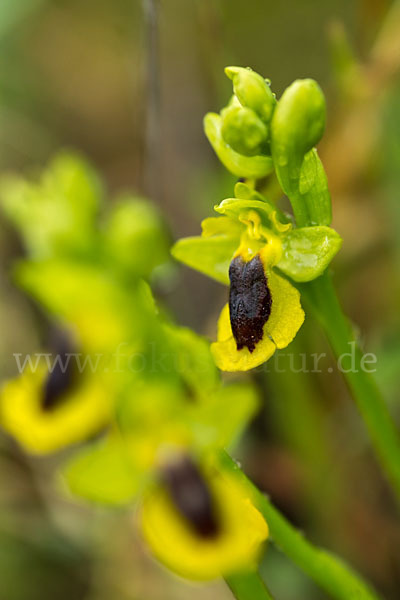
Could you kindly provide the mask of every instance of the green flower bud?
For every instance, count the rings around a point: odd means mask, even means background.
[[[221,132],[224,139],[237,153],[248,156],[252,156],[265,153],[265,148],[268,135],[268,128],[252,109],[239,106],[233,106],[223,110],[221,113],[222,121]]]
[[[329,225],[331,217],[331,203],[326,181],[326,177],[323,167],[313,146],[321,139],[324,129],[326,108],[323,94],[317,83],[310,79],[296,81],[287,88],[278,103],[271,121],[270,143],[272,156],[278,180],[283,190],[292,203],[297,226],[314,225]]]
[[[324,96],[318,84],[313,79],[295,80],[287,89],[286,89],[278,103],[271,122],[271,140],[275,163],[281,166],[285,165],[290,161],[295,161],[299,170],[305,154],[315,146],[322,137],[325,125],[326,110]]]
[[[266,80],[260,75],[248,68],[236,67],[227,67],[225,70],[226,75],[232,80],[234,92],[242,105],[255,111],[265,122],[269,122],[275,107],[276,101],[275,97],[270,88]]]
[[[246,156],[235,151],[225,140],[222,135],[222,119],[220,115],[215,113],[208,113],[204,119],[204,127],[205,133],[216,154],[225,167],[232,173],[238,177],[257,179],[264,177],[273,171],[273,164],[271,156],[263,155]]]

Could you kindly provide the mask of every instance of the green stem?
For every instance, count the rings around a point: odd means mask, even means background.
[[[381,600],[380,596],[350,567],[342,560],[329,552],[319,548],[307,541],[302,533],[294,528],[286,518],[275,508],[267,497],[249,480],[230,456],[224,452],[221,456],[221,466],[234,475],[247,487],[255,505],[265,518],[268,524],[270,532],[270,538],[281,551],[309,576],[324,590],[333,598],[337,600]]]
[[[273,600],[272,596],[266,587],[260,576],[257,572],[252,572],[248,573],[244,573],[232,575],[225,580],[237,600]]]
[[[323,327],[338,362],[340,368],[362,416],[382,465],[400,499],[400,438],[388,409],[368,368],[368,355],[364,355],[357,343],[356,337],[349,322],[343,313],[334,288],[330,274],[326,271],[324,275],[304,286],[302,291],[309,303],[314,314]]]

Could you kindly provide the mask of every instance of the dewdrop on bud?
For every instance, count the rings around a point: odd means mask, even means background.
[[[268,123],[272,116],[276,103],[276,99],[267,82],[262,76],[248,68],[238,67],[227,67],[225,70],[226,75],[232,80],[234,92],[242,106],[249,108],[256,112],[262,120]]]

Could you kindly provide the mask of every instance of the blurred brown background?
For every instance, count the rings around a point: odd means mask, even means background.
[[[231,195],[234,178],[226,174],[207,144],[201,128],[204,112],[221,108],[230,95],[230,83],[222,73],[227,64],[250,66],[269,78],[278,97],[293,78],[317,78],[328,98],[327,132],[320,148],[334,201],[334,225],[344,238],[343,250],[334,262],[335,278],[345,308],[357,326],[365,349],[377,355],[377,377],[395,417],[400,420],[399,368],[400,364],[400,232],[400,4],[382,0],[289,0],[282,2],[259,0],[164,0],[158,3],[158,36],[148,12],[149,1],[131,0],[1,0],[0,11],[0,170],[26,170],[45,163],[60,147],[76,148],[85,153],[102,173],[110,193],[129,188],[151,196],[161,207],[173,238],[200,232],[200,219],[212,215],[212,205]],[[333,360],[318,326],[309,318],[289,351],[309,356],[315,352],[327,352],[319,374],[300,373],[301,359],[284,379],[269,365],[255,374],[265,395],[265,407],[239,448],[247,470],[262,488],[268,491],[281,510],[315,542],[340,553],[369,578],[389,600],[400,598],[400,529],[392,495],[377,466],[358,416],[336,369],[329,373]],[[190,586],[168,575],[150,559],[131,523],[132,514],[79,509],[58,496],[51,486],[52,461],[31,461],[4,435],[0,440],[0,600],[134,600],[227,599],[231,596],[222,583],[204,587]],[[15,371],[14,353],[36,350],[40,339],[40,318],[30,303],[12,286],[7,272],[14,257],[22,251],[8,224],[0,221],[0,377],[5,378]],[[159,287],[159,295],[184,324],[211,336],[226,290],[190,270],[177,268]],[[318,600],[326,597],[271,545],[261,567],[277,600]]]

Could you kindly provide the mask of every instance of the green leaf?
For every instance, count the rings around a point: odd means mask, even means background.
[[[203,273],[224,284],[229,285],[229,277],[228,273],[231,260],[239,244],[238,238],[229,236],[225,234],[221,234],[208,237],[190,237],[179,240],[172,248],[171,252],[173,257],[186,265]]]
[[[142,481],[143,475],[136,472],[131,461],[126,453],[124,443],[117,439],[109,438],[84,450],[72,458],[64,467],[61,474],[70,491],[74,494],[92,502],[116,505],[128,504],[134,499],[140,488]]]
[[[342,243],[342,239],[334,229],[324,226],[316,226],[294,229],[282,238],[283,246],[283,255],[277,266],[284,273],[297,282],[304,282],[312,280],[320,276],[327,267],[340,248]]]
[[[272,172],[273,168],[272,158],[269,156],[255,155],[257,156],[245,156],[234,151],[224,140],[222,136],[221,129],[222,121],[220,115],[213,113],[209,113],[205,116],[204,123],[204,127],[205,133],[209,141],[220,160],[229,171],[238,177],[255,178],[261,178]]]

